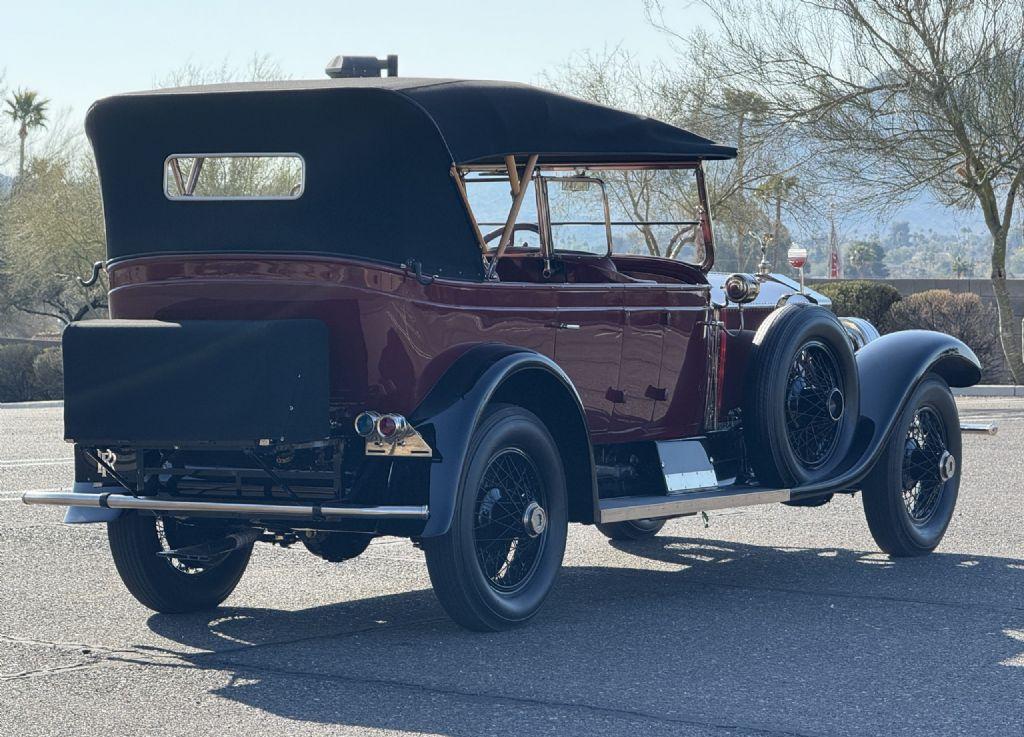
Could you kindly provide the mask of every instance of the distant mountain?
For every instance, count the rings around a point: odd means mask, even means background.
[[[838,228],[847,237],[867,236],[886,233],[893,222],[908,222],[912,232],[933,232],[937,234],[958,234],[962,228],[978,233],[987,233],[986,227],[980,210],[960,210],[946,207],[927,194],[923,194],[899,210],[879,215],[868,213],[861,215],[848,215],[839,219]]]

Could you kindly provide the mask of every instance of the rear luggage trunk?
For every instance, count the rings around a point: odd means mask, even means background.
[[[207,320],[172,322],[148,320],[102,320],[74,323],[63,334],[65,382],[65,439],[95,446],[158,446],[221,444],[249,447],[265,440],[276,443],[299,443],[325,439],[330,432],[329,411],[327,329],[318,319],[258,321],[227,321]]]

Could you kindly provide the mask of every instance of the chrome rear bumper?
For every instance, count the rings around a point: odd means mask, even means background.
[[[32,491],[24,494],[21,499],[25,504],[90,507],[145,510],[178,514],[204,514],[255,519],[283,519],[325,520],[358,518],[365,519],[427,519],[429,515],[428,506],[381,506],[301,505],[236,502],[221,502],[140,497],[117,493],[103,493],[99,494],[46,491]]]

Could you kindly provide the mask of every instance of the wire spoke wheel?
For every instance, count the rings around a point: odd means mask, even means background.
[[[923,406],[916,411],[907,432],[902,467],[902,499],[911,520],[916,525],[925,525],[934,514],[948,478],[951,457],[949,453],[945,427],[936,410],[929,406]]]
[[[953,516],[958,496],[961,476],[962,441],[956,404],[945,380],[938,375],[927,375],[907,400],[885,445],[883,453],[862,485],[865,515],[874,540],[883,551],[897,557],[919,556],[929,553],[939,545]]]
[[[478,631],[501,631],[522,624],[537,613],[554,584],[562,562],[568,526],[568,499],[565,473],[556,441],[538,416],[524,408],[508,404],[495,403],[488,407],[474,429],[458,491],[452,522],[445,534],[424,537],[423,544],[430,579],[441,605],[455,621],[466,628]]]
[[[839,441],[845,401],[839,361],[830,347],[817,340],[804,344],[797,353],[789,369],[786,385],[785,426],[790,446],[797,459],[808,469],[815,469],[826,463],[831,457]]]
[[[198,526],[169,517],[157,516],[155,520],[155,529],[161,551],[165,552],[207,542],[210,536],[209,532],[205,532]],[[161,557],[166,563],[179,572],[188,575],[199,575],[217,566],[227,558],[228,552],[223,555],[207,563],[199,563],[195,561],[176,557]]]
[[[545,490],[540,475],[531,459],[519,449],[512,448],[501,451],[490,460],[478,487],[474,511],[474,542],[477,560],[489,585],[498,592],[514,592],[527,582],[537,566],[547,539]]]

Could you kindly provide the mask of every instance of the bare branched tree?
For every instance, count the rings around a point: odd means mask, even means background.
[[[806,157],[777,131],[761,97],[722,84],[713,77],[714,66],[705,57],[715,49],[708,37],[689,37],[685,59],[673,65],[640,66],[631,54],[619,47],[574,55],[561,67],[544,75],[544,85],[591,100],[663,120],[718,141],[740,144],[736,162],[713,162],[706,167],[711,212],[716,222],[717,263],[721,268],[752,270],[760,258],[758,247],[762,233],[782,230],[782,213],[792,220],[805,216],[812,205],[811,191],[816,181],[811,175],[796,177],[791,173],[804,166]],[[637,221],[693,219],[697,206],[692,173],[637,170],[604,174],[613,206],[625,218]],[[678,259],[692,241],[691,232],[640,225],[638,229],[642,253]],[[774,187],[775,196],[766,199],[764,187],[785,180],[787,187]]]
[[[795,139],[812,148],[841,186],[880,206],[894,206],[926,189],[945,205],[980,208],[992,240],[991,277],[997,302],[1000,340],[1014,380],[1024,382],[1019,321],[1014,317],[1006,283],[1007,238],[1024,178],[1024,3],[1015,0],[718,0],[704,3],[719,19],[720,31],[715,75],[724,84],[762,96],[769,117],[790,129]],[[647,0],[650,16],[665,29],[662,0]]]

